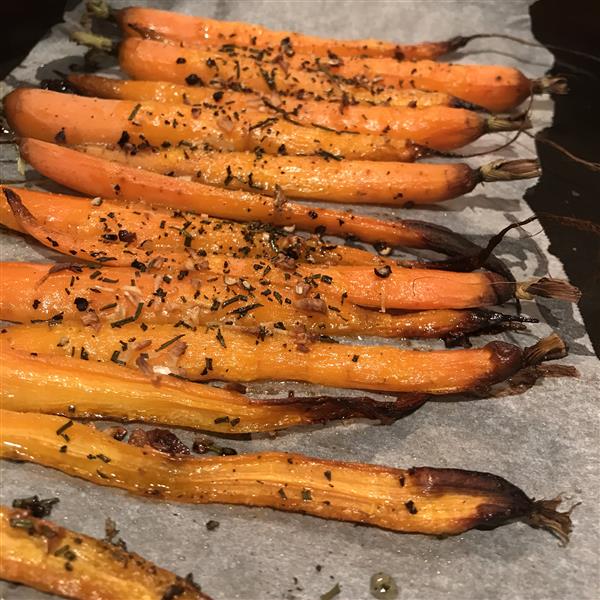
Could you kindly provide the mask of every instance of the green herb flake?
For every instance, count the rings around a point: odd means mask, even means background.
[[[331,600],[341,593],[341,589],[339,583],[336,583],[329,591],[325,593],[320,596],[320,600]]]
[[[159,353],[162,349],[163,350],[172,344],[186,335],[187,334],[180,334],[176,336],[165,342],[154,351]]]
[[[128,117],[128,120],[131,121],[134,119],[141,107],[141,104],[139,103],[135,105],[132,111]]]

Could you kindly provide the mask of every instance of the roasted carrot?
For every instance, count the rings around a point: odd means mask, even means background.
[[[200,589],[191,576],[183,578],[157,566],[139,555],[109,541],[96,539],[60,526],[53,522],[37,517],[27,508],[11,508],[0,505],[0,578],[53,594],[77,600],[112,600],[116,598],[176,598],[180,600],[211,600]]]
[[[224,21],[141,7],[130,7],[113,12],[121,27],[124,36],[155,36],[202,47],[216,48],[224,46],[245,46],[263,50],[270,54],[282,53],[286,58],[297,52],[320,56],[329,56],[333,53],[342,56],[369,56],[401,58],[412,60],[437,57],[450,52],[461,46],[462,37],[439,42],[425,42],[409,45],[370,39],[343,40],[313,36],[287,31],[276,31],[257,25],[247,23]]]
[[[298,124],[280,116],[271,116],[257,109],[233,110],[226,106],[215,110],[206,107],[101,99],[59,93],[47,90],[18,88],[4,98],[4,107],[8,121],[18,136],[75,145],[86,143],[130,143],[146,147],[196,143],[205,148],[227,151],[261,150],[268,153],[307,154],[322,154],[339,158],[383,160],[414,160],[421,152],[412,142],[376,135],[341,133]]]
[[[539,166],[536,160],[501,161],[485,164],[475,170],[463,163],[419,164],[379,161],[332,160],[328,157],[275,156],[244,152],[213,152],[198,148],[174,148],[164,149],[92,145],[76,147],[76,149],[99,158],[171,176],[189,176],[199,182],[213,186],[259,192],[276,198],[281,192],[291,197],[309,200],[321,200],[339,203],[376,204],[397,206],[434,203],[454,198],[469,192],[480,183],[529,178],[539,176]]]
[[[215,87],[239,89],[269,94],[274,92],[286,95],[301,97],[306,93],[332,99],[343,97],[344,93],[352,96],[355,89],[366,88],[372,96],[380,97],[392,90],[415,87],[429,91],[445,92],[493,112],[505,112],[514,109],[532,93],[543,93],[547,91],[564,92],[562,80],[551,79],[530,80],[515,68],[487,65],[462,65],[424,61],[416,62],[387,59],[372,59],[374,67],[369,67],[369,59],[347,59],[341,66],[330,67],[321,63],[312,65],[312,58],[296,55],[287,60],[284,66],[277,62],[260,61],[241,51],[225,53],[166,44],[151,40],[128,38],[120,46],[119,57],[121,68],[134,79],[161,81],[190,85],[195,83]],[[389,76],[383,70],[381,79],[377,70],[387,68],[388,63],[394,65],[394,72]]]
[[[144,303],[138,318],[147,323],[170,323],[188,329],[201,325],[232,322],[245,327],[262,326],[265,332],[271,330],[276,322],[279,329],[307,331],[317,335],[372,335],[388,337],[455,337],[492,329],[519,328],[524,319],[483,310],[432,310],[414,313],[392,314],[361,309],[348,300],[348,295],[331,282],[319,285],[324,275],[309,284],[296,276],[278,284],[268,280],[267,276],[235,277],[216,271],[156,275],[125,268],[110,267],[100,268],[77,265],[59,265],[1,262],[0,267],[0,319],[22,323],[50,319],[61,313],[63,321],[73,321],[97,328],[120,319],[134,317],[139,303]]]
[[[388,58],[352,58],[342,61],[325,61],[297,54],[289,59],[288,64],[291,70],[297,69],[306,72],[321,73],[325,70],[331,77],[340,76],[346,84],[353,82],[367,85],[374,80],[379,85],[396,89],[413,88],[447,93],[487,109],[492,112],[507,112],[518,106],[531,94],[551,91],[561,93],[566,92],[564,80],[556,78],[542,78],[532,81],[516,68],[496,65],[453,64],[429,60],[411,61],[399,61]]]
[[[231,115],[246,110],[260,110],[272,116],[282,116],[307,126],[317,125],[340,131],[351,131],[356,133],[384,135],[391,138],[406,139],[436,150],[450,150],[468,144],[488,132],[513,130],[523,126],[522,119],[502,119],[492,116],[483,116],[479,113],[464,109],[444,106],[431,106],[420,109],[413,107],[375,106],[348,103],[342,107],[340,103],[309,100],[300,102],[292,98],[270,99],[260,95],[233,91],[217,91],[213,89],[162,83],[113,80],[87,75],[75,75],[70,79],[89,94],[97,87],[96,95],[103,98],[126,99],[142,102],[153,101],[180,104],[184,101],[200,109],[207,108]]]
[[[117,441],[104,433],[62,417],[14,412],[3,409],[0,413],[3,425],[0,435],[0,457],[41,464],[104,486],[117,487],[145,497],[191,503],[222,503],[269,507],[327,518],[369,524],[396,531],[440,535],[458,534],[475,527],[490,528],[517,519],[549,530],[566,542],[571,530],[570,512],[556,512],[560,500],[532,501],[518,488],[499,477],[487,473],[423,467],[405,470],[373,465],[327,460],[283,452],[266,452],[233,456],[196,458],[175,456]],[[108,457],[111,462],[99,465],[87,458],[91,452]],[[64,445],[67,452],[59,452]]]
[[[268,223],[281,226],[294,226],[301,230],[312,231],[345,237],[351,236],[368,243],[431,249],[450,254],[474,253],[478,248],[448,229],[428,223],[406,220],[388,221],[346,211],[304,206],[293,202],[278,202],[261,195],[221,189],[128,167],[93,157],[59,145],[26,138],[20,142],[20,155],[40,173],[65,186],[86,194],[128,202],[188,211],[237,221]]]
[[[317,264],[361,264],[379,266],[384,265],[386,260],[362,249],[323,242],[314,237],[304,238],[289,232],[256,222],[247,224],[210,218],[206,216],[158,208],[148,210],[135,205],[127,206],[120,202],[98,198],[90,199],[5,186],[1,188],[18,196],[40,226],[56,230],[80,240],[95,240],[103,244],[119,244],[131,252],[138,246],[144,250],[137,254],[137,260],[148,261],[153,255],[162,256],[181,254],[180,264],[184,264],[189,257],[188,252],[194,250],[197,256],[216,255],[270,259],[282,258]],[[0,225],[25,233],[20,220],[15,217],[3,193],[0,193]]]
[[[209,87],[181,85],[167,82],[124,80],[85,74],[69,74],[65,84],[88,96],[124,100],[154,101],[175,104],[185,103],[196,104],[237,101],[244,101],[252,107],[257,108],[266,105],[263,101],[265,97],[271,102],[291,114],[299,112],[299,107],[308,106],[316,110],[328,101],[345,111],[347,106],[359,104],[366,108],[374,104],[382,104],[389,106],[421,108],[432,106],[445,106],[457,108],[469,108],[463,101],[443,93],[418,90],[403,90],[391,91],[387,96],[382,89],[380,96],[367,89],[355,89],[344,97],[340,96],[317,100],[308,93],[301,101],[295,98],[270,94],[266,96],[247,91],[243,92],[232,90],[219,90]],[[56,82],[49,82],[49,85],[56,85]]]
[[[425,402],[426,396],[416,394],[399,396],[395,401],[381,401],[363,397],[335,397],[325,396],[260,399],[251,399],[242,394],[204,384],[187,382],[171,377],[163,377],[146,369],[138,372],[111,364],[98,364],[65,357],[36,355],[3,349],[0,353],[2,368],[0,372],[0,391],[3,409],[64,415],[70,418],[91,418],[157,424],[201,430],[230,435],[281,430],[291,427],[315,424],[336,420],[363,418],[389,423],[413,411]]]
[[[467,308],[502,303],[513,296],[516,288],[511,282],[493,273],[480,272],[468,273],[397,267],[392,268],[389,264],[378,267],[353,266],[349,269],[342,267],[318,268],[319,273],[294,263],[282,265],[285,270],[256,259],[244,259],[216,256],[207,257],[196,250],[185,253],[156,253],[152,250],[145,250],[143,246],[108,242],[104,237],[100,240],[76,237],[67,232],[49,228],[37,222],[16,194],[4,187],[4,194],[22,229],[46,246],[69,256],[96,263],[122,267],[131,266],[141,272],[148,270],[167,270],[184,273],[207,270],[233,277],[241,277],[251,280],[260,276],[271,284],[286,286],[290,283],[317,286],[316,279],[330,287],[326,292],[340,295],[340,303],[346,296],[350,302],[383,310],[391,308],[413,309],[442,308]],[[289,273],[294,269],[294,277]]]
[[[257,381],[290,380],[344,388],[366,389],[384,392],[444,394],[477,390],[509,378],[521,369],[546,359],[565,356],[566,348],[559,336],[550,336],[527,350],[502,342],[493,342],[477,349],[424,351],[400,349],[388,346],[360,346],[307,340],[305,336],[274,330],[270,336],[261,331],[245,332],[236,327],[217,326],[189,331],[169,325],[146,324],[135,315],[130,318],[113,322],[97,331],[80,324],[54,324],[17,325],[0,331],[1,346],[23,351],[62,356],[76,356],[87,360],[105,362],[117,360],[134,369],[141,353],[146,355],[146,363],[155,373],[173,373],[195,380]],[[125,350],[122,341],[128,340]]]

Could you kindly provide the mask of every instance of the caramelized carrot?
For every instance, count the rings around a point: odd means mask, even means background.
[[[234,101],[244,101],[251,107],[257,108],[265,105],[263,101],[264,95],[253,93],[249,91],[219,90],[209,87],[182,85],[168,82],[124,80],[85,74],[68,74],[67,83],[79,92],[89,96],[123,100],[155,101],[171,104],[190,103],[188,104],[223,103]],[[353,89],[351,95],[329,97],[318,100],[308,94],[301,100],[291,97],[279,96],[273,93],[266,96],[270,101],[289,113],[296,114],[302,106],[310,107],[314,112],[326,102],[330,102],[340,110],[346,110],[347,106],[358,104],[364,108],[374,105],[380,104],[392,107],[404,107],[423,108],[431,106],[466,107],[464,102],[445,93],[408,90],[389,91],[387,96],[383,90],[379,95],[367,89]]]
[[[425,42],[409,45],[370,39],[343,40],[313,36],[287,31],[275,31],[261,26],[247,23],[224,21],[141,7],[130,7],[114,12],[125,36],[143,35],[141,36],[155,35],[172,40],[193,44],[200,47],[245,46],[266,50],[269,54],[282,52],[287,57],[297,52],[321,56],[327,56],[334,53],[340,56],[387,56],[412,60],[427,58],[434,58],[454,50],[459,42],[459,38],[438,42]]]
[[[62,185],[90,195],[119,200],[125,203],[138,203],[194,212],[232,220],[269,223],[282,226],[295,226],[299,229],[344,237],[351,236],[369,243],[384,243],[391,247],[400,246],[426,248],[452,254],[477,251],[476,247],[447,229],[419,221],[387,221],[346,211],[320,208],[311,208],[292,202],[277,203],[269,197],[237,191],[224,190],[121,165],[93,157],[62,146],[32,139],[25,139],[20,142],[21,156],[39,172]]]
[[[39,226],[61,232],[77,240],[95,240],[99,246],[119,245],[131,252],[140,247],[139,254],[130,254],[130,263],[135,258],[145,262],[152,256],[180,256],[180,264],[184,265],[189,259],[189,252],[193,250],[198,257],[210,255],[272,259],[279,257],[294,257],[301,262],[308,261],[314,264],[360,264],[381,266],[386,260],[362,249],[323,242],[314,237],[306,238],[260,223],[240,223],[211,218],[206,216],[160,208],[149,209],[135,205],[129,206],[120,202],[98,198],[90,199],[5,186],[1,188],[20,198]],[[3,193],[0,193],[0,224],[26,234],[26,229],[14,215]]]
[[[123,368],[113,363],[102,364],[57,356],[35,355],[3,348],[0,352],[3,367],[0,371],[0,388],[3,409],[34,413],[59,414],[75,418],[86,418],[134,421],[195,429],[230,435],[279,430],[343,419],[366,418],[389,423],[413,411],[426,401],[426,397],[418,394],[403,395],[390,403],[365,397],[335,397],[325,396],[260,399],[253,399],[239,393],[208,385],[189,382],[153,374],[149,368],[138,371]]]
[[[227,151],[261,150],[268,153],[307,154],[322,154],[353,159],[396,160],[414,160],[419,151],[411,142],[374,135],[341,133],[296,124],[280,116],[273,117],[257,109],[242,109],[238,111],[226,106],[216,110],[205,107],[102,99],[63,94],[46,90],[19,88],[4,98],[4,107],[8,121],[18,136],[70,144],[95,143],[127,143],[156,146],[197,143],[203,147]]]
[[[256,60],[244,52],[222,53],[172,45],[150,40],[128,38],[120,46],[120,64],[122,69],[134,79],[208,85],[212,87],[239,88],[267,94],[275,92],[286,95],[301,96],[307,92],[324,97],[340,98],[360,87],[368,89],[376,96],[385,95],[387,91],[413,87],[431,91],[444,92],[494,112],[505,112],[514,109],[532,93],[541,93],[556,86],[543,80],[530,80],[517,69],[492,65],[463,65],[424,61],[416,62],[387,59],[373,59],[373,66],[365,59],[349,59],[334,67],[313,64],[311,57],[295,56],[290,58],[284,68],[279,63]],[[391,75],[385,72],[393,67]]]
[[[133,317],[142,303],[138,318],[146,323],[177,323],[183,329],[220,322],[246,327],[262,326],[265,332],[272,330],[275,322],[280,329],[306,331],[319,335],[370,335],[388,337],[454,337],[502,327],[519,328],[520,319],[484,310],[434,310],[401,314],[385,313],[362,309],[350,301],[348,292],[342,291],[327,275],[309,279],[310,284],[296,274],[288,280],[272,282],[262,270],[259,276],[232,276],[229,269],[209,271],[154,274],[142,273],[134,268],[67,266],[57,272],[58,265],[1,262],[0,267],[0,320],[24,323],[39,320],[49,320],[60,313],[63,320],[86,324],[96,328],[116,320]]]
[[[246,382],[276,380],[289,380],[343,388],[367,389],[375,391],[444,394],[480,389],[507,379],[522,368],[531,364],[532,355],[538,363],[541,359],[561,357],[566,354],[564,343],[556,336],[541,341],[534,347],[524,350],[511,344],[495,341],[481,348],[431,351],[405,350],[389,346],[354,345],[312,341],[277,330],[270,336],[260,331],[251,333],[242,331],[238,328],[225,326],[185,331],[170,325],[146,324],[142,321],[132,320],[126,323],[116,321],[97,331],[79,324],[31,325],[16,325],[0,331],[0,345],[7,348],[56,356],[77,356],[85,360],[105,362],[118,360],[135,369],[141,360],[155,372],[163,374],[174,373],[193,380],[221,380]],[[126,353],[122,342],[128,339]],[[138,358],[144,352],[145,359]]]
[[[444,106],[432,106],[419,109],[412,107],[374,106],[349,103],[343,106],[338,103],[307,100],[301,102],[290,98],[272,99],[264,98],[260,95],[233,91],[215,91],[210,88],[196,88],[163,83],[110,80],[87,75],[76,75],[70,79],[89,94],[105,98],[128,99],[142,102],[153,101],[177,104],[185,103],[195,105],[199,108],[210,108],[231,116],[236,112],[259,110],[273,116],[283,115],[306,126],[316,125],[340,131],[348,131],[364,134],[376,134],[398,139],[407,139],[430,148],[441,150],[450,150],[468,144],[488,132],[513,130],[522,126],[522,121],[487,117],[469,110]],[[94,87],[98,88],[96,94],[90,94]],[[135,93],[136,88],[140,90],[136,97]],[[85,83],[91,78],[91,83]]]
[[[561,499],[533,501],[518,488],[498,476],[470,471],[422,467],[405,469],[329,460],[282,452],[264,452],[234,456],[205,457],[171,456],[148,447],[142,448],[118,441],[95,429],[60,417],[1,410],[0,415],[3,425],[0,431],[0,457],[44,465],[100,485],[123,489],[146,498],[192,503],[225,503],[268,507],[327,518],[368,524],[396,531],[442,535],[458,534],[475,527],[490,528],[518,519],[550,531],[566,543],[572,528],[569,512],[556,511]],[[99,465],[89,459],[90,452],[111,458],[109,463]],[[126,592],[121,597],[140,597]],[[68,434],[68,441],[56,431]],[[59,452],[66,445],[67,452]]]
[[[463,163],[429,164],[413,164],[379,161],[340,161],[322,157],[290,157],[263,155],[247,152],[208,152],[202,149],[188,148],[170,148],[166,150],[145,148],[88,145],[77,147],[78,150],[99,158],[172,176],[188,176],[207,185],[259,192],[276,198],[282,192],[291,197],[309,200],[321,200],[339,203],[376,204],[399,206],[418,204],[429,204],[454,198],[472,190],[478,183],[534,177],[539,174],[536,161],[513,161],[486,164],[476,170]]]
[[[514,286],[505,279],[492,273],[457,273],[416,269],[394,268],[388,264],[380,267],[354,267],[349,270],[339,267],[326,270],[319,268],[320,274],[316,275],[311,269],[298,266],[295,272],[296,277],[304,278],[304,282],[313,285],[315,279],[338,286],[341,301],[346,295],[351,302],[382,309],[391,308],[463,308],[502,303],[514,294]],[[114,266],[131,266],[141,271],[167,269],[187,272],[207,269],[228,275],[248,278],[269,276],[267,281],[282,285],[291,280],[290,265],[286,265],[286,271],[272,268],[271,264],[255,259],[244,259],[214,256],[205,259],[206,254],[192,251],[185,253],[156,253],[152,250],[145,250],[143,242],[138,246],[137,237],[123,243],[112,244],[103,235],[101,241],[91,238],[85,239],[63,231],[49,228],[38,222],[23,204],[19,196],[5,187],[4,194],[20,226],[44,245],[67,255],[92,262]],[[354,285],[362,286],[357,290],[349,289]]]

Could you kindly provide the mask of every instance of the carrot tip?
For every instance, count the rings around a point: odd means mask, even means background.
[[[563,358],[568,354],[568,348],[565,342],[555,332],[549,336],[540,340],[534,345],[523,350],[523,363],[527,366],[533,366],[545,361]]]
[[[573,527],[570,515],[574,508],[582,503],[577,503],[571,506],[567,511],[561,512],[556,510],[562,501],[561,495],[553,499],[534,501],[532,509],[527,521],[532,527],[545,529],[549,531],[558,538],[563,546],[567,544]]]
[[[479,169],[480,180],[484,182],[505,181],[509,181],[539,177],[541,173],[539,160],[535,159],[517,159],[519,160],[506,161],[500,160],[482,165]]]
[[[569,92],[568,81],[565,77],[559,76],[546,76],[539,78],[532,81],[532,94],[544,94],[546,93],[551,94],[564,95]]]

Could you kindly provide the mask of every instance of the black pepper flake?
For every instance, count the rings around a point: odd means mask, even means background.
[[[81,347],[80,354],[80,358],[83,360],[89,360],[89,354],[84,347]]]
[[[178,57],[176,60],[176,64],[184,64],[186,63],[186,59],[183,57]]]
[[[214,101],[218,102],[223,98],[224,94],[224,92],[220,90],[213,94],[213,97]]]
[[[209,520],[206,524],[206,528],[208,531],[212,531],[216,530],[219,526],[220,524],[218,521],[214,520]]]
[[[387,278],[391,275],[392,271],[391,267],[389,265],[385,265],[381,267],[374,268],[374,272],[376,276],[383,279]]]
[[[127,144],[128,144],[130,140],[130,136],[128,132],[126,131],[122,131],[122,133],[118,141],[117,140],[117,145],[121,147],[122,149]]]
[[[400,486],[403,487],[405,486],[405,478],[404,476],[400,476],[399,479]]]
[[[287,499],[287,496],[285,492],[284,488],[280,488],[278,491],[279,496],[283,499]]]
[[[66,136],[64,127],[59,130],[54,137],[55,142],[58,143],[65,143],[66,141]]]
[[[74,303],[76,307],[79,312],[83,312],[87,310],[89,304],[88,300],[82,297],[76,297],[74,301]]]
[[[354,354],[352,358],[352,362],[357,363],[359,359],[359,355]]]
[[[201,375],[207,375],[209,371],[213,370],[212,358],[208,357],[205,357],[205,367],[203,371],[202,370]]]
[[[405,503],[405,506],[409,513],[412,515],[416,514],[418,512],[416,507],[415,506],[413,501],[411,500],[410,500]]]
[[[323,472],[325,477],[328,481],[331,481],[332,477],[331,471],[327,470]]]
[[[201,78],[197,75],[193,73],[189,75],[185,78],[185,80],[186,84],[191,86],[196,85],[203,85]]]
[[[307,489],[303,489],[301,493],[302,499],[304,501],[309,501],[313,500],[311,491]]]
[[[313,219],[313,220],[318,218],[318,213],[316,212],[317,211],[311,210],[307,213],[310,218]]]

